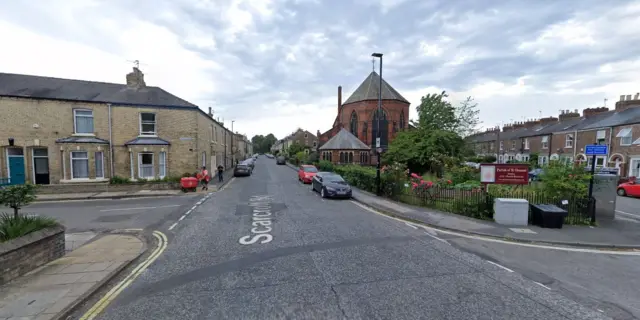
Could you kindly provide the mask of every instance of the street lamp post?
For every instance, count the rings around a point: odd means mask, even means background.
[[[235,158],[234,145],[235,135],[234,128],[234,124],[235,120],[232,120],[231,131],[232,135],[231,144],[232,158],[231,156],[232,161],[232,165],[230,166],[234,167],[235,165]]]
[[[380,151],[382,147],[381,142],[381,135],[380,120],[382,113],[382,75],[383,53],[373,53],[372,57],[380,59],[379,68],[379,82],[378,103],[377,107],[376,132],[376,151],[377,155],[376,178],[376,194],[381,197],[381,153]]]

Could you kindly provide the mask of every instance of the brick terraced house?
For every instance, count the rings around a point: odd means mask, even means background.
[[[133,71],[126,75],[126,84],[107,83],[16,74],[0,73],[0,119],[2,126],[0,133],[0,178],[9,178],[11,184],[31,183],[40,184],[79,183],[104,182],[115,176],[132,179],[156,179],[196,172],[201,166],[216,167],[219,163],[230,168],[232,156],[231,143],[232,133],[208,113],[191,103],[173,95],[159,87],[147,86],[142,72],[134,66]]]
[[[319,149],[337,135],[343,128],[369,148],[369,152],[367,156],[360,150],[356,153],[363,154],[362,158],[358,157],[353,162],[358,162],[362,164],[375,164],[377,160],[375,153],[377,131],[376,124],[380,116],[380,127],[381,147],[386,150],[399,131],[409,128],[409,110],[410,102],[382,78],[382,88],[380,88],[380,77],[375,71],[370,73],[364,81],[357,88],[346,101],[342,102],[342,87],[338,86],[337,114],[331,129],[323,133],[318,130]],[[342,163],[340,152],[348,154],[354,150],[332,150],[332,155],[326,158],[332,160],[336,163]],[[382,89],[382,112],[378,113],[378,96]]]
[[[592,157],[585,156],[585,146],[591,144],[608,145],[609,154],[596,157],[596,167],[604,167],[617,168],[620,176],[640,176],[640,94],[620,96],[620,100],[616,102],[614,111],[604,107],[584,109],[581,115],[577,110],[571,111],[567,110],[561,111],[559,116],[506,125],[501,128],[492,128],[480,133],[468,137],[467,141],[478,155],[494,155],[501,164],[510,161],[528,161],[532,153],[538,154],[538,161],[541,166],[552,160],[556,160],[568,163],[576,162],[591,165]],[[492,148],[491,145],[498,145],[497,150]]]

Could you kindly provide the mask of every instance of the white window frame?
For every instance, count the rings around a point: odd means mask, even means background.
[[[94,116],[93,111],[92,109],[73,109],[74,132],[75,135],[91,135],[91,136],[95,135],[95,120]],[[78,132],[77,127],[77,117],[91,118],[92,120],[92,130],[93,132],[84,133]],[[77,113],[78,111],[83,112],[89,112],[92,114],[90,115],[78,115]]]
[[[598,130],[596,134],[596,143],[600,144],[600,140],[602,140],[606,141],[606,130]]]
[[[139,115],[139,135],[142,136],[157,136],[157,114],[152,112],[141,112]],[[154,128],[153,132],[144,132],[143,129],[143,124],[142,115],[145,114],[151,114],[154,116],[154,120],[152,122],[150,121],[144,121],[144,124],[153,124]]]
[[[529,162],[530,156],[528,155],[522,155],[521,157],[521,161],[525,162]]]
[[[89,152],[85,151],[78,150],[74,151],[70,151],[70,165],[71,171],[70,175],[72,180],[86,180],[90,179],[89,162]],[[74,160],[86,160],[87,166],[87,177],[78,178],[74,177],[74,169],[73,171],[74,164]],[[74,153],[84,153],[86,154],[86,158],[76,158],[74,157]]]
[[[161,179],[166,177],[167,175],[167,165],[166,167],[167,160],[166,158],[167,154],[165,151],[161,151],[160,153],[159,151],[159,176]]]
[[[138,178],[143,179],[151,179],[155,178],[155,163],[154,154],[150,152],[141,152],[139,153],[138,154]],[[144,155],[147,154],[151,155],[152,162],[151,163],[152,172],[152,176],[142,176],[142,156]]]
[[[548,164],[549,160],[548,162],[548,156],[544,155],[546,156],[539,156],[539,165],[543,166]]]
[[[524,141],[524,148],[525,150],[529,150],[530,146],[529,147],[529,142],[528,138],[525,138]]]
[[[500,146],[499,144],[500,150],[501,152],[504,148],[504,142],[502,141],[500,141]]]
[[[628,146],[632,145],[633,141],[633,135],[632,128],[630,127],[626,127],[622,129],[621,129],[617,136],[620,140],[620,146]]]
[[[96,151],[94,154],[95,173],[96,179],[103,179],[105,178],[104,163],[104,155],[103,151]],[[98,159],[100,159],[100,161],[101,167],[98,167]],[[99,177],[98,173],[98,169],[100,169],[101,174]]]
[[[516,149],[516,142],[514,139],[511,144],[511,146],[512,144],[511,149]]]
[[[596,156],[596,168],[603,167],[605,167],[607,162],[607,156]],[[587,167],[591,168],[591,164],[593,157],[593,156],[588,156],[587,159]],[[599,160],[602,160],[602,164],[598,165]]]
[[[543,136],[541,139],[541,149],[548,149],[548,140],[549,136]]]
[[[573,142],[574,142],[573,138],[573,134],[571,133],[567,133],[565,136],[565,148],[572,148],[573,146]]]

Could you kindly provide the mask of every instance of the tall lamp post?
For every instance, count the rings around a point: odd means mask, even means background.
[[[377,107],[376,128],[376,151],[377,155],[376,178],[376,195],[381,196],[381,139],[380,120],[382,113],[382,75],[383,53],[373,53],[372,57],[380,59],[379,68],[379,82],[378,103]]]
[[[232,158],[231,156],[232,161],[232,165],[230,166],[234,167],[235,165],[235,158],[234,145],[234,141],[236,137],[234,130],[234,124],[235,120],[232,120],[231,131],[232,135],[231,144]]]

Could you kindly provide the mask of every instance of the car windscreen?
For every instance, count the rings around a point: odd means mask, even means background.
[[[247,168],[247,165],[245,164],[239,164],[238,163],[237,168],[243,168],[241,169]]]
[[[342,184],[346,184],[346,182],[341,176],[335,175],[329,175],[324,177],[325,180],[330,182],[333,183]]]
[[[304,172],[311,173],[316,173],[319,171],[314,167],[303,167]]]

